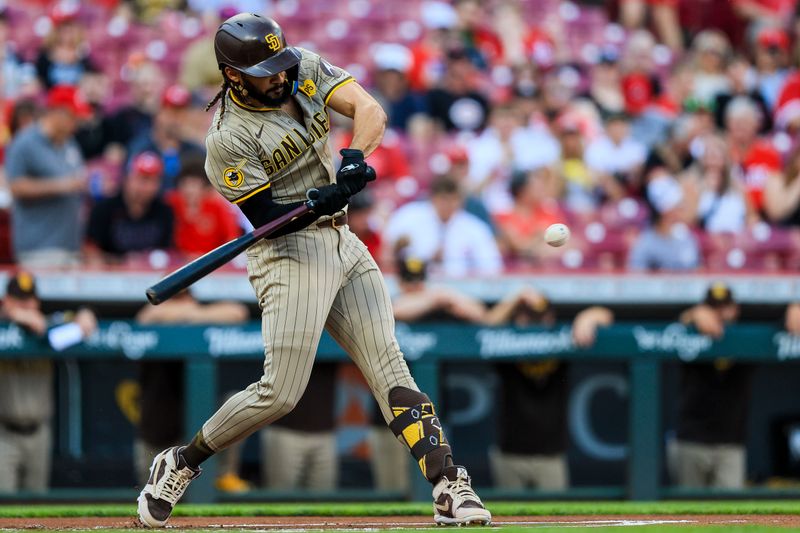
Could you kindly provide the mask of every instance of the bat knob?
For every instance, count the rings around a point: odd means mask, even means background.
[[[307,200],[311,203],[315,203],[319,198],[319,190],[316,188],[311,188],[307,190],[306,195]]]
[[[153,305],[157,305],[161,303],[161,299],[160,298],[154,289],[151,287],[146,290],[146,296],[149,302]]]

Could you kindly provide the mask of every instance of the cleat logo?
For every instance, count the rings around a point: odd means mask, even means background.
[[[443,505],[439,503],[438,502],[434,503],[435,508],[442,513],[449,513],[451,508],[451,502],[448,498],[448,500],[446,500],[444,505]]]

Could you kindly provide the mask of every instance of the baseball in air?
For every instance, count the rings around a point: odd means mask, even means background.
[[[550,246],[557,247],[563,246],[569,239],[570,235],[570,230],[565,224],[557,223],[549,226],[546,230],[544,236],[545,240]]]

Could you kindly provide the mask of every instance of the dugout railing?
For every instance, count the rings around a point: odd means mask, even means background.
[[[575,488],[560,492],[481,490],[486,498],[630,499],[645,500],[680,497],[800,497],[800,488],[775,489],[756,488],[739,491],[689,491],[662,486],[661,369],[663,362],[712,360],[719,357],[764,364],[796,364],[800,359],[800,339],[774,326],[759,324],[740,324],[728,327],[723,338],[717,341],[676,323],[620,323],[600,330],[592,348],[577,348],[572,341],[569,326],[563,323],[547,329],[491,328],[452,324],[398,324],[396,335],[418,384],[437,403],[441,364],[454,361],[493,362],[551,358],[578,360],[627,362],[629,399],[627,481],[623,487]],[[13,324],[0,324],[0,359],[49,356],[55,359],[84,360],[142,359],[185,360],[185,424],[189,437],[218,406],[216,389],[218,365],[225,361],[263,358],[260,322],[237,326],[141,326],[129,321],[102,321],[98,332],[82,344],[57,353]],[[405,496],[364,490],[341,490],[331,493],[274,492],[257,490],[241,495],[227,495],[214,489],[214,476],[206,475],[194,481],[186,497],[196,502],[235,500],[279,501],[308,499],[347,500],[391,499]],[[39,500],[66,500],[121,501],[136,495],[135,489],[62,488],[43,494],[1,494],[0,501]],[[346,360],[346,355],[326,333],[318,349],[319,360]],[[430,487],[420,475],[413,475],[412,498],[424,501],[430,499]]]

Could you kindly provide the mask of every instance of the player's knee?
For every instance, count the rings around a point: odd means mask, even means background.
[[[280,396],[276,401],[275,408],[276,414],[278,417],[282,417],[288,414],[294,410],[300,400],[302,396],[302,392],[299,394]]]

